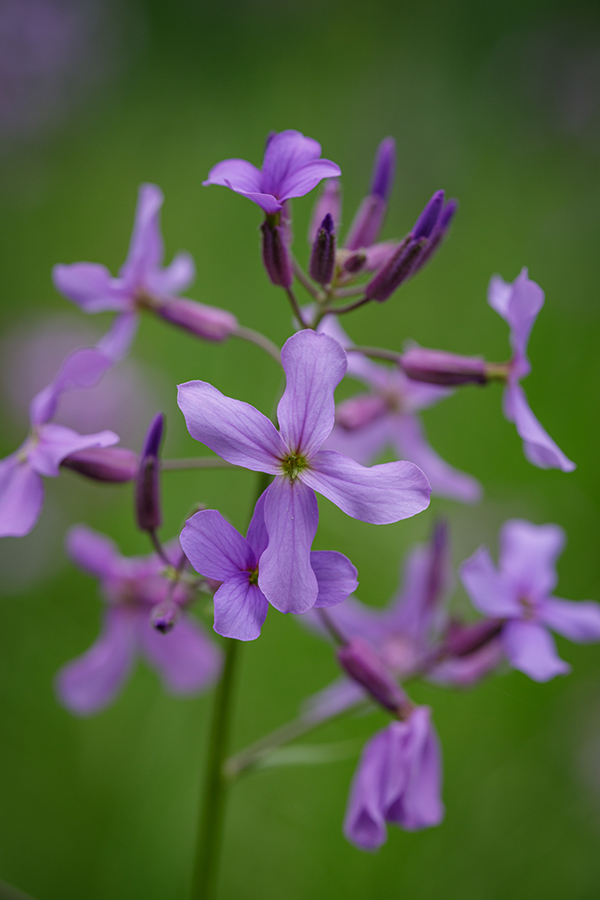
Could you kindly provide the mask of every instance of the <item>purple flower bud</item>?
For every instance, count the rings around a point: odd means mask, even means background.
[[[469,383],[486,384],[488,380],[485,360],[480,357],[469,357],[458,355],[443,351],[429,349],[416,346],[409,349],[400,357],[400,365],[405,374],[413,380],[442,385],[460,385]]]
[[[412,230],[412,236],[417,240],[421,238],[429,238],[439,220],[444,204],[445,191],[441,190],[437,190],[433,195],[418,218]]]
[[[336,409],[336,424],[348,431],[359,429],[385,415],[388,411],[388,404],[384,398],[375,394],[360,394],[339,403]]]
[[[328,212],[322,222],[312,247],[309,271],[310,275],[318,284],[325,285],[330,284],[334,273],[335,261],[336,238],[333,218]]]
[[[382,226],[387,208],[387,202],[377,194],[369,194],[363,200],[352,222],[345,246],[349,250],[355,250],[368,247],[376,241]]]
[[[168,598],[153,607],[150,614],[150,621],[153,627],[158,631],[165,634],[172,630],[179,616],[180,610],[178,606],[172,598]]]
[[[432,256],[444,239],[451,223],[458,208],[458,202],[453,199],[447,202],[441,213],[438,221],[430,237],[429,242],[417,264],[416,270],[420,269]]]
[[[262,236],[262,256],[264,265],[271,282],[286,289],[291,287],[293,279],[293,271],[288,246],[288,226],[274,224],[268,217],[261,226]]]
[[[407,697],[397,683],[372,646],[361,638],[355,637],[338,649],[337,656],[339,663],[351,678],[365,688],[377,703],[398,716],[403,718],[408,706]]]
[[[138,456],[134,451],[124,448],[109,447],[105,448],[93,447],[77,451],[69,455],[62,461],[61,466],[72,470],[86,477],[97,481],[117,483],[122,483],[131,481],[135,478],[138,467]]]
[[[396,163],[396,144],[394,138],[388,137],[383,139],[378,148],[376,153],[372,178],[370,193],[381,197],[384,201],[388,201],[393,186]]]
[[[382,267],[368,283],[365,289],[365,298],[382,302],[388,299],[391,295],[412,273],[419,257],[427,243],[425,238],[416,240],[409,234],[398,246],[396,250]]]
[[[158,413],[152,421],[147,433],[142,451],[136,482],[136,500],[135,504],[138,527],[142,530],[153,531],[161,525],[162,520],[160,504],[159,465],[159,451],[164,429],[164,417],[162,413]]]
[[[237,319],[233,314],[226,310],[202,304],[189,299],[174,297],[153,306],[160,317],[169,322],[182,328],[199,337],[209,341],[220,342],[226,339],[237,327]]]
[[[308,237],[309,243],[312,245],[316,238],[317,234],[326,215],[329,214],[333,220],[334,226],[339,226],[341,219],[341,187],[339,178],[331,178],[325,180],[320,195],[315,204],[312,214]]]
[[[503,624],[502,619],[487,619],[471,624],[466,625],[455,621],[450,622],[443,646],[444,651],[450,656],[463,657],[473,653],[479,650],[499,635],[502,630]]]

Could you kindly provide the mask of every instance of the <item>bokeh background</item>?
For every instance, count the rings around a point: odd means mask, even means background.
[[[387,134],[398,141],[398,174],[384,236],[402,236],[435,188],[444,187],[461,205],[451,236],[434,261],[385,305],[365,308],[345,323],[355,340],[399,349],[407,336],[433,347],[506,359],[507,328],[486,303],[486,287],[493,272],[511,281],[525,264],[547,294],[530,346],[533,372],[525,384],[535,414],[579,468],[572,474],[539,470],[526,463],[515,431],[500,415],[500,388],[466,389],[424,415],[430,439],[443,456],[485,483],[486,499],[475,509],[437,500],[416,519],[379,529],[351,520],[323,499],[317,545],[346,552],[359,568],[362,600],[382,606],[396,587],[400,557],[411,544],[426,537],[436,514],[449,518],[456,563],[485,541],[495,550],[498,526],[513,515],[564,526],[570,539],[559,564],[561,597],[600,599],[598,425],[599,355],[600,19],[596,3],[525,0],[483,4],[474,0],[302,0],[224,0],[218,5],[187,0],[116,2],[101,0],[0,0],[0,176],[1,456],[11,452],[24,437],[26,404],[68,350],[102,334],[110,317],[85,317],[53,290],[49,273],[54,262],[101,261],[116,272],[125,255],[139,182],[154,181],[165,190],[164,229],[168,257],[182,247],[194,253],[199,275],[190,297],[233,310],[240,320],[282,343],[290,331],[289,308],[260,268],[257,207],[225,189],[200,187],[211,164],[233,155],[260,162],[266,132],[292,127],[321,140],[324,155],[342,165],[347,223],[367,186],[375,145]],[[446,820],[440,828],[412,835],[393,830],[379,854],[363,854],[345,843],[340,830],[348,787],[361,742],[386,720],[376,714],[324,727],[312,741],[351,741],[347,757],[333,764],[266,769],[243,780],[232,792],[225,837],[220,897],[271,900],[396,898],[592,900],[600,894],[600,646],[575,646],[558,639],[559,652],[573,665],[573,674],[539,686],[517,672],[502,674],[463,694],[417,684],[412,696],[432,706],[444,749]],[[210,699],[177,700],[163,694],[155,675],[141,665],[114,707],[87,720],[76,720],[57,704],[51,684],[57,668],[89,646],[97,632],[100,609],[94,582],[67,563],[62,547],[68,524],[81,520],[114,536],[126,553],[148,552],[145,540],[134,531],[130,487],[101,488],[68,473],[47,484],[47,504],[37,529],[27,539],[4,539],[0,547],[0,877],[45,900],[183,900],[186,891]],[[162,408],[168,416],[167,456],[195,453],[175,404],[175,383],[200,377],[270,413],[279,385],[274,363],[251,345],[209,346],[148,319],[128,360],[85,408],[90,428],[115,427],[126,445],[137,447],[151,414]],[[336,675],[331,651],[290,618],[271,613],[260,640],[244,648],[233,741],[238,748],[294,715],[302,699]],[[166,475],[164,535],[173,535],[197,500],[219,508],[237,527],[245,528],[253,486],[252,473],[219,471]],[[303,259],[311,196],[294,202],[296,252]],[[453,603],[464,608],[465,596],[458,587]]]

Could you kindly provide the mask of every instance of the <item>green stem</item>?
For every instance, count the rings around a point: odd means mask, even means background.
[[[400,361],[400,355],[399,353],[381,348],[356,345],[346,349],[348,350],[345,352],[357,352],[371,358],[384,360],[395,363],[397,366]]]
[[[293,313],[299,324],[303,329],[312,328],[304,320],[298,302],[292,288],[285,289],[285,290],[289,300]]]
[[[267,337],[261,333],[253,329],[238,325],[236,329],[232,334],[236,337],[251,342],[260,347],[266,352],[279,364],[281,363],[279,348]]]

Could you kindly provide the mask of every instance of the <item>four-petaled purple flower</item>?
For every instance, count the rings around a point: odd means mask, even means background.
[[[419,468],[408,462],[395,462],[367,468],[334,451],[320,449],[333,428],[335,411],[334,390],[345,374],[347,363],[346,354],[339,344],[329,336],[305,330],[290,337],[282,349],[281,357],[287,380],[286,388],[278,407],[279,433],[268,418],[249,404],[227,397],[207,382],[195,381],[179,386],[179,403],[190,434],[230,463],[276,476],[265,495],[264,517],[269,543],[261,556],[258,585],[269,602],[282,612],[303,613],[314,606],[318,595],[318,583],[310,558],[310,548],[318,526],[318,508],[315,491],[324,495],[350,516],[374,524],[389,524],[416,514],[428,506],[430,489],[426,478]]]
[[[551,629],[576,642],[600,641],[600,605],[594,602],[573,602],[551,596],[557,582],[555,562],[563,547],[565,539],[563,529],[553,524],[538,526],[523,520],[508,520],[501,530],[499,569],[495,567],[487,549],[481,546],[460,568],[461,579],[474,605],[486,615],[504,622],[501,634],[503,648],[512,666],[538,681],[545,681],[570,671],[570,666],[557,655],[553,639],[547,629]]]
[[[509,366],[503,404],[505,417],[516,426],[517,432],[522,439],[525,456],[533,464],[542,468],[557,468],[570,473],[576,466],[569,460],[543,428],[532,412],[520,382],[532,370],[527,355],[527,346],[532,327],[544,303],[544,291],[534,282],[528,278],[528,269],[524,268],[512,284],[505,283],[499,276],[492,277],[487,298],[490,306],[504,318],[510,329],[510,341],[513,354]]]
[[[194,694],[208,687],[218,676],[221,663],[219,650],[192,617],[182,609],[193,598],[190,588],[180,582],[175,587],[162,574],[166,564],[156,555],[127,558],[120,555],[116,546],[110,539],[82,525],[71,528],[67,537],[67,552],[81,569],[100,579],[103,598],[106,604],[101,635],[88,651],[62,668],[57,677],[57,692],[62,703],[75,714],[88,715],[97,712],[111,702],[130,673],[136,655],[142,655],[159,674],[167,690],[174,694]],[[181,609],[172,630],[165,634],[158,631],[151,623],[151,610],[168,597]],[[175,540],[166,550],[168,556],[176,566],[182,553]]]
[[[406,721],[395,721],[374,736],[364,748],[352,785],[344,826],[344,833],[348,840],[364,850],[374,851],[387,840],[386,823],[394,824],[406,830],[416,830],[439,825],[444,815],[444,807],[441,798],[441,758],[438,738],[431,721],[429,707],[415,707]]]
[[[264,522],[265,491],[258,501],[245,539],[215,510],[202,510],[188,520],[180,536],[181,545],[195,570],[209,579],[223,582],[214,595],[214,629],[223,636],[243,640],[255,640],[259,635],[268,611],[268,601],[259,586],[260,559],[270,542]],[[315,607],[329,607],[345,600],[357,587],[356,569],[342,553],[326,551],[312,551],[310,555],[310,564],[317,580],[318,592]]]
[[[222,185],[250,199],[262,208],[267,215],[273,215],[279,212],[287,200],[307,194],[323,179],[342,175],[339,166],[332,161],[320,158],[321,147],[318,142],[294,130],[287,130],[270,136],[267,142],[262,169],[245,160],[233,158],[219,162],[210,171],[203,185]]]

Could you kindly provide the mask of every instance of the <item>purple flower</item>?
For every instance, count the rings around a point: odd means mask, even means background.
[[[525,456],[533,464],[541,468],[557,468],[567,472],[572,471],[575,467],[546,432],[531,411],[520,382],[532,370],[527,355],[527,346],[531,330],[538,314],[544,303],[544,293],[539,286],[528,278],[528,270],[524,268],[512,284],[505,283],[498,275],[491,279],[488,294],[488,303],[508,323],[510,330],[510,341],[513,353],[509,368],[503,404],[505,417],[516,426],[517,431],[523,442]]]
[[[139,191],[135,220],[127,258],[120,270],[117,278],[113,278],[107,268],[100,264],[86,262],[53,266],[53,278],[55,287],[87,313],[110,311],[134,315],[140,308],[150,308],[166,319],[205,339],[219,341],[228,336],[237,325],[235,317],[229,312],[174,296],[187,288],[194,281],[195,269],[192,257],[187,253],[179,253],[168,266],[163,267],[164,246],[160,228],[160,211],[164,199],[161,189],[152,184],[141,184]]]
[[[550,596],[557,583],[555,562],[564,545],[564,531],[554,524],[538,526],[523,520],[508,520],[501,530],[499,568],[495,567],[487,549],[481,546],[460,568],[461,579],[474,605],[486,615],[504,621],[501,636],[504,651],[513,666],[537,681],[546,681],[558,674],[566,674],[571,667],[558,657],[553,640],[547,629],[551,629],[576,642],[600,641],[600,606],[593,602],[572,602]]]
[[[67,552],[78,566],[100,580],[102,593],[106,606],[102,631],[98,639],[88,651],[62,668],[57,677],[57,692],[62,703],[75,714],[88,715],[98,711],[111,702],[129,675],[136,655],[143,655],[149,664],[157,670],[167,690],[175,694],[192,694],[204,689],[217,678],[220,668],[220,653],[193,618],[181,612],[173,628],[163,635],[151,623],[151,611],[167,598],[173,585],[162,576],[165,565],[157,556],[124,558],[110,539],[80,524],[72,528],[67,535]],[[178,583],[170,597],[181,608],[191,600],[190,588]],[[166,551],[175,564],[181,554],[176,541]]]
[[[208,578],[222,583],[214,595],[215,618],[213,627],[220,635],[241,640],[255,640],[259,635],[268,611],[268,601],[259,586],[260,559],[270,542],[263,517],[267,491],[258,500],[245,540],[216,510],[202,510],[188,520],[180,537],[182,547],[196,571]],[[356,569],[346,557],[336,552],[316,551],[310,553],[310,563],[318,585],[315,607],[329,607],[346,599],[357,587]]]
[[[369,464],[388,446],[392,446],[401,458],[409,460],[421,468],[429,480],[433,493],[468,503],[477,502],[481,496],[481,486],[475,478],[452,467],[440,457],[427,441],[417,412],[430,406],[449,396],[451,392],[448,388],[421,383],[410,379],[402,371],[376,363],[357,353],[349,353],[348,374],[368,385],[371,390],[369,394],[360,394],[339,404],[336,411],[336,425],[327,443],[328,448],[344,453],[363,464]],[[353,344],[332,315],[321,321],[319,328],[347,348]]]
[[[374,851],[387,840],[386,822],[410,831],[438,825],[443,820],[444,808],[441,799],[441,762],[439,742],[430,718],[430,708],[422,706],[414,709],[407,720],[393,722],[373,737],[364,748],[352,785],[344,826],[344,833],[348,840],[364,850]]]
[[[323,179],[342,175],[338,165],[320,157],[321,147],[318,142],[294,130],[287,130],[273,135],[268,139],[261,171],[245,159],[228,159],[216,164],[210,171],[203,185],[215,184],[225,186],[255,202],[269,215],[274,215],[281,210],[286,200],[303,196],[309,192]]]
[[[248,404],[225,396],[208,383],[197,381],[179,385],[179,403],[190,434],[232,464],[276,476],[265,494],[264,517],[269,542],[260,559],[259,587],[269,602],[282,612],[302,613],[314,606],[318,595],[318,582],[311,565],[310,548],[318,526],[318,509],[315,491],[324,495],[350,516],[375,524],[387,524],[416,514],[428,506],[430,489],[427,481],[420,469],[410,463],[398,462],[367,468],[334,451],[320,449],[334,426],[334,390],[346,372],[347,360],[343,348],[329,336],[306,330],[290,337],[283,347],[281,357],[287,380],[286,388],[278,407],[279,432],[264,415]]]
[[[29,436],[17,451],[0,461],[0,536],[24,536],[32,530],[40,514],[44,497],[43,477],[58,477],[60,464],[72,454],[91,448],[105,448],[118,443],[119,438],[114,432],[107,430],[92,434],[82,435],[71,429],[50,421],[55,415],[61,395],[68,390],[93,388],[104,374],[125,352],[133,334],[130,318],[123,318],[94,347],[74,351],[64,361],[53,382],[36,395],[30,405],[30,418],[31,428]]]

